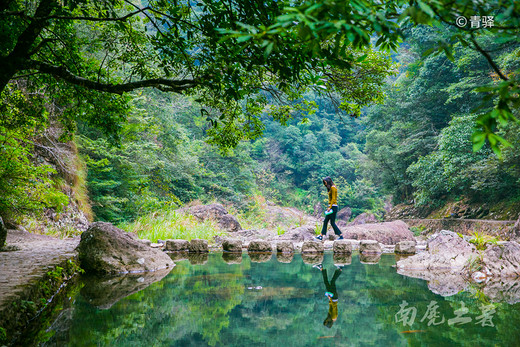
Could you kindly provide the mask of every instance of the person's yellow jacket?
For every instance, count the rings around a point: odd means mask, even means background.
[[[332,207],[332,205],[337,205],[337,190],[336,186],[332,186],[329,191],[328,193],[329,199],[329,209],[333,208]]]

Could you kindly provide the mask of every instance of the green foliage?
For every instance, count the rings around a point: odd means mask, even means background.
[[[213,243],[215,236],[223,236],[224,232],[219,228],[217,222],[208,219],[203,222],[199,222],[194,216],[177,211],[173,210],[160,210],[140,217],[131,223],[125,223],[118,225],[123,229],[129,232],[134,232],[142,239],[148,239],[155,243],[159,239],[163,240],[170,239],[183,239],[187,240],[196,239],[205,239]]]
[[[476,153],[472,151],[470,137],[473,130],[473,123],[476,118],[473,114],[464,116],[454,116],[447,127],[442,130],[438,138],[438,149],[424,157],[420,157],[416,162],[408,167],[407,172],[412,179],[412,185],[417,189],[414,193],[416,203],[420,205],[425,204],[429,204],[431,200],[436,199],[442,196],[450,193],[455,195],[463,193],[469,194],[474,181],[478,179],[478,175],[475,171],[473,165],[487,158],[490,154],[490,150],[482,151]]]
[[[322,227],[323,226],[319,224],[321,223],[316,222],[315,225],[315,235],[320,235],[321,233]]]
[[[136,94],[131,107],[128,123],[123,126],[119,146],[115,146],[100,136],[99,131],[91,127],[83,126],[78,141],[80,152],[88,169],[88,187],[93,205],[93,210],[98,219],[116,222],[129,221],[137,217],[159,209],[173,207],[196,200],[207,202],[212,200],[227,201],[240,206],[246,195],[250,194],[255,185],[252,169],[253,163],[249,154],[249,148],[243,144],[227,152],[227,156],[222,157],[217,149],[204,142],[205,121],[198,111],[198,107],[191,99],[172,96],[159,92],[147,92]]]
[[[380,3],[368,1],[358,1],[354,5],[347,1],[328,1],[318,4],[309,2],[286,7],[275,23],[263,29],[250,27],[235,35],[241,39],[264,41],[269,48],[269,42],[274,42],[278,37],[295,32],[304,40],[311,41],[305,46],[312,51],[318,51],[322,42],[330,42],[330,47],[338,47],[329,54],[329,61],[339,58],[348,58],[348,54],[342,48],[342,43],[350,41],[356,47],[368,46],[370,34],[377,36],[376,46],[395,49],[401,39],[408,39],[408,29],[424,25],[430,26],[432,31],[440,36],[427,38],[427,46],[421,54],[438,59],[441,53],[452,62],[458,58],[456,54],[457,46],[462,46],[486,60],[497,79],[491,83],[473,81],[472,91],[485,94],[474,107],[487,108],[486,112],[481,113],[476,122],[478,128],[473,134],[472,139],[475,150],[482,148],[487,140],[495,153],[500,156],[501,150],[500,144],[508,146],[507,141],[497,134],[497,126],[519,121],[513,113],[520,104],[518,93],[520,91],[519,66],[510,69],[499,66],[497,56],[488,46],[490,36],[495,46],[502,49],[516,48],[520,40],[517,34],[520,27],[520,5],[514,1],[477,2],[468,0],[427,2],[421,1],[407,2],[399,0]],[[469,18],[477,14],[493,14],[494,25],[484,30],[475,30],[455,25],[454,20],[460,16]],[[497,103],[489,110],[489,101],[495,99]]]
[[[410,227],[410,230],[416,237],[421,235],[422,232],[426,230],[426,227],[422,225],[418,225],[420,226],[414,226]]]
[[[472,238],[468,241],[474,244],[478,250],[482,251],[487,249],[488,245],[492,244],[495,245],[497,244],[498,240],[496,237],[494,237],[477,232],[479,231],[475,231],[471,234]]]
[[[493,102],[489,98],[482,104],[482,96],[473,90],[476,86],[493,82],[493,76],[488,63],[479,53],[462,44],[455,44],[452,52],[456,60],[452,62],[439,55],[426,55],[437,42],[448,39],[450,32],[440,32],[434,28],[416,25],[407,32],[406,44],[402,44],[396,58],[401,64],[399,77],[386,89],[387,97],[383,105],[371,107],[364,122],[366,143],[364,150],[368,160],[361,166],[363,175],[370,180],[384,193],[392,194],[395,202],[414,202],[420,205],[437,206],[448,200],[466,196],[472,201],[495,202],[515,196],[519,177],[516,168],[516,151],[506,147],[501,150],[501,160],[488,147],[474,153],[472,137],[479,117],[493,109]],[[496,42],[494,35],[482,35],[482,44],[494,49],[493,57],[501,64],[501,68],[511,71],[518,67],[510,61],[512,52],[516,52],[516,48],[503,46]],[[506,129],[518,129],[516,122],[509,122],[494,130],[500,136],[507,138],[514,146],[518,138],[517,132]],[[478,104],[481,108],[476,112],[472,111]]]
[[[262,225],[260,215],[254,217],[248,197],[260,193],[273,202],[312,212],[317,202],[324,204],[327,199],[320,178],[331,176],[339,188],[339,205],[351,207],[354,216],[366,210],[381,215],[386,195],[393,195],[394,202],[413,201],[421,205],[437,205],[466,193],[472,200],[516,199],[520,181],[518,152],[505,145],[518,143],[517,105],[519,41],[512,28],[518,28],[517,3],[490,3],[484,12],[493,11],[507,28],[467,31],[445,22],[454,15],[482,13],[482,4],[458,0],[448,6],[442,1],[430,4],[421,1],[357,2],[285,2],[268,3],[204,0],[197,5],[150,0],[145,7],[125,1],[60,3],[50,0],[30,4],[13,0],[0,9],[1,51],[2,122],[0,126],[0,140],[5,142],[0,163],[0,195],[0,210],[24,211],[52,207],[59,211],[69,200],[59,191],[52,167],[38,163],[33,156],[36,137],[52,123],[60,124],[62,140],[76,139],[86,166],[84,178],[97,219],[122,223],[161,209],[167,210],[195,200],[205,202],[216,200],[234,205],[250,224]],[[492,146],[475,153],[487,140]],[[23,34],[27,39],[15,49],[16,43]],[[163,92],[185,93],[183,98]],[[70,234],[67,229],[55,233]]]
[[[14,85],[10,85],[0,94],[0,214],[8,215],[39,211],[46,207],[53,207],[59,210],[68,204],[68,197],[56,188],[52,178],[57,171],[49,165],[40,163],[40,158],[34,158],[34,150],[35,140],[47,126],[47,112],[43,106],[41,98],[24,94],[22,90],[17,89]]]
[[[236,147],[241,141],[258,138],[264,130],[263,118],[266,113],[280,124],[284,124],[296,115],[312,114],[315,105],[303,97],[308,90],[318,93],[347,114],[359,114],[361,107],[381,100],[380,86],[388,72],[388,63],[378,64],[382,53],[369,49],[369,38],[374,25],[393,39],[397,38],[396,26],[391,20],[376,25],[380,20],[357,17],[348,38],[336,44],[327,39],[318,43],[301,41],[299,26],[279,26],[274,20],[283,14],[285,7],[299,5],[288,1],[269,3],[234,1],[225,4],[216,0],[203,0],[195,6],[188,2],[148,1],[145,6],[121,0],[101,3],[93,0],[67,3],[43,0],[31,5],[21,1],[11,1],[1,8],[0,28],[4,28],[0,47],[2,52],[1,61],[4,69],[0,75],[0,91],[10,79],[26,78],[54,86],[57,95],[78,98],[79,117],[72,117],[68,110],[62,116],[72,130],[75,119],[79,118],[117,138],[124,118],[128,98],[108,95],[128,93],[144,87],[153,87],[163,91],[192,94],[203,107],[201,113],[210,127],[206,130],[210,143],[219,145],[223,150]],[[268,25],[277,25],[284,33],[271,41],[262,39]],[[267,35],[274,35],[280,31],[272,30]],[[240,34],[242,30],[250,32],[245,36]],[[373,13],[362,10],[359,15]],[[38,72],[36,78],[28,72]],[[341,59],[334,57],[341,51]],[[363,45],[364,53],[358,50]]]
[[[482,256],[479,251],[479,255],[471,256],[468,260],[467,265],[466,265],[471,272],[480,271],[482,268]]]

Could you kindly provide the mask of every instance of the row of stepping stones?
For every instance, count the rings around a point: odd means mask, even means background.
[[[205,264],[209,259],[209,253],[192,253],[182,251],[184,252],[172,252],[168,253],[172,260],[176,262],[188,259],[191,264]],[[252,263],[261,263],[270,261],[275,253],[272,252],[248,252],[248,255]],[[324,259],[324,253],[301,253],[300,255],[304,263],[312,265],[322,263]],[[240,264],[243,260],[243,254],[235,252],[223,252],[222,257],[223,261],[229,264]],[[345,266],[351,264],[352,260],[351,254],[343,253],[333,253],[333,260],[334,264]],[[364,264],[377,264],[381,258],[381,254],[372,253],[360,254],[359,261]],[[296,255],[295,253],[279,253],[276,254],[276,261],[283,263],[291,263]]]
[[[165,241],[164,250],[172,252],[204,253],[209,251],[207,240],[199,239],[194,239],[190,241],[179,239],[169,240]],[[375,254],[382,253],[381,245],[376,240],[361,240],[359,248],[360,253],[367,254],[373,253]],[[273,247],[272,243],[264,240],[254,240],[249,243],[248,248],[248,252],[273,252]],[[235,240],[227,239],[222,244],[223,252],[237,253],[241,253],[243,248],[243,242],[240,240]],[[324,252],[324,246],[322,242],[314,241],[305,241],[302,246],[301,253],[320,253]],[[395,248],[395,253],[402,254],[415,254],[415,241],[400,241]],[[344,253],[348,254],[352,253],[352,244],[347,240],[336,240],[333,244],[333,253]],[[276,243],[276,251],[279,253],[294,253],[295,248],[293,243],[289,241],[280,241]]]

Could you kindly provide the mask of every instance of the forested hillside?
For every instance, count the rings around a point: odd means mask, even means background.
[[[285,12],[283,7],[273,4],[263,12],[239,2],[230,8],[209,0],[194,10],[189,3],[177,7],[157,2],[152,10],[144,4],[118,3],[107,13],[101,6],[83,7],[78,4],[57,8],[53,1],[42,1],[37,9],[25,8],[21,1],[9,1],[2,22],[2,58],[7,64],[2,76],[0,135],[0,216],[20,223],[26,217],[59,220],[64,212],[81,213],[86,218],[122,223],[154,211],[174,209],[193,201],[219,201],[244,211],[251,210],[260,197],[309,212],[326,198],[321,178],[331,175],[340,190],[339,207],[351,207],[354,216],[369,211],[382,218],[385,201],[435,207],[459,200],[520,211],[520,140],[517,108],[508,108],[515,95],[509,81],[516,80],[520,64],[520,43],[510,37],[481,27],[477,41],[454,40],[459,30],[441,21],[422,3],[410,6],[410,17],[416,23],[403,22],[397,40],[391,15],[381,24],[355,19],[356,30],[349,27],[334,41],[329,27],[324,27],[329,39],[306,47],[299,40],[301,35],[321,34],[319,27],[288,29],[283,15],[271,30],[255,36],[253,28]],[[382,11],[366,4],[359,11]],[[389,5],[386,14],[394,14],[397,8]],[[11,61],[18,53],[24,64]],[[279,34],[273,40],[264,33]],[[369,37],[371,27],[379,34]]]

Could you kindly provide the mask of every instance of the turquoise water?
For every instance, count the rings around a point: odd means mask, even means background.
[[[275,255],[254,261],[245,253],[237,259],[223,259],[222,254],[216,253],[204,258],[178,261],[176,267],[163,279],[115,302],[109,289],[101,289],[101,299],[93,296],[97,289],[94,279],[87,279],[69,290],[55,310],[56,314],[47,325],[26,338],[51,346],[329,346],[467,346],[512,346],[520,344],[520,304],[491,303],[478,291],[460,293],[449,297],[443,297],[430,292],[425,281],[400,276],[391,265],[395,264],[395,255],[383,255],[377,264],[362,264],[357,253],[350,259],[337,260],[329,253],[325,254],[323,264],[330,282],[336,269],[333,261],[346,263],[336,280],[337,318],[330,328],[323,324],[329,313],[329,300],[321,271],[310,264],[321,259],[306,259],[306,264],[299,253],[281,263]],[[448,324],[458,313],[461,317],[458,324]],[[135,282],[146,282],[142,277]],[[482,315],[483,306],[487,313]]]

